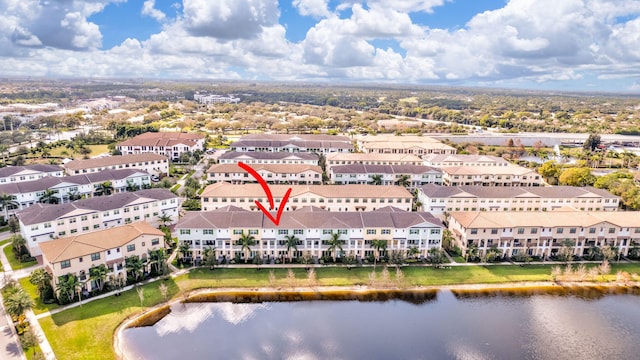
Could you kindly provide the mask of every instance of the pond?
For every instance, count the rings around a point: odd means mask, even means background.
[[[267,301],[242,295],[236,298],[242,303],[228,302],[177,303],[171,306],[171,312],[152,326],[124,329],[121,342],[127,359],[523,359],[636,359],[640,351],[640,301],[636,288],[623,294],[610,294],[610,290],[586,289],[567,290],[558,287],[553,289],[498,291],[440,291],[436,292],[379,294],[370,297],[358,295],[355,300]]]

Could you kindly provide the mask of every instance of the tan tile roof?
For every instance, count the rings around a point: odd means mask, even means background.
[[[184,144],[192,146],[199,140],[204,139],[203,135],[191,133],[169,132],[147,132],[121,142],[118,146],[172,146],[178,144]]]
[[[257,171],[262,171],[274,173],[300,173],[308,171],[313,171],[322,174],[322,170],[320,166],[303,164],[250,164],[251,168]],[[207,171],[207,173],[245,173],[248,172],[236,164],[217,164],[211,166]]]
[[[425,136],[407,135],[400,135],[400,136],[393,134],[380,134],[373,136],[364,136],[359,138],[357,140],[365,143],[386,142],[391,142],[414,143],[442,143],[438,140],[430,137]]]
[[[72,170],[79,170],[99,167],[110,166],[148,161],[169,160],[166,156],[150,153],[142,153],[140,154],[136,154],[116,156],[111,156],[99,158],[85,159],[74,160],[64,165],[65,168]]]
[[[164,233],[145,222],[137,222],[130,224],[111,228],[50,241],[44,242],[39,245],[42,252],[50,263],[57,263],[61,261],[68,260],[119,247],[123,246],[142,235],[156,235],[162,237]]]
[[[423,159],[428,162],[433,162],[442,163],[451,162],[474,163],[497,163],[501,164],[508,163],[506,159],[499,157],[487,155],[478,155],[456,154],[430,154],[424,156]]]
[[[364,148],[371,149],[385,149],[389,148],[398,149],[409,149],[413,148],[432,149],[445,149],[450,150],[455,149],[448,145],[442,143],[436,142],[405,142],[400,140],[398,141],[394,141],[376,142],[368,143],[364,144]]]
[[[534,170],[515,165],[509,165],[507,166],[484,167],[480,166],[460,166],[442,167],[441,170],[445,173],[452,175],[523,175],[536,172]]]
[[[449,198],[453,197],[458,198],[604,198],[617,199],[618,197],[602,189],[598,189],[591,187],[549,186],[527,187],[496,187],[472,185],[464,186],[441,186],[433,184],[427,184],[420,188],[425,195],[431,198]]]
[[[326,155],[326,161],[352,161],[356,162],[373,161],[382,161],[405,162],[409,162],[422,163],[422,160],[417,155],[409,154],[391,154],[369,153],[330,153]]]
[[[370,185],[350,184],[348,185],[269,185],[270,189],[274,197],[283,197],[288,189],[292,187],[291,197],[299,196],[304,194],[311,193],[327,198],[352,198],[356,197],[365,198],[413,198],[412,194],[406,189],[400,186],[392,186]],[[264,190],[259,184],[232,184],[225,182],[220,182],[207,186],[200,197],[233,197],[238,198],[242,197],[261,198],[266,197]]]

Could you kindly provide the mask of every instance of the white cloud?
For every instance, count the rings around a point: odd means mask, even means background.
[[[161,11],[155,8],[155,0],[146,0],[143,4],[142,11],[140,12],[144,15],[149,16],[153,18],[158,22],[162,22],[166,19],[166,15]]]
[[[432,13],[434,8],[445,4],[445,0],[370,0],[366,1],[354,0],[345,0],[336,8],[340,10],[347,8],[353,5],[365,3],[369,7],[378,6],[378,7],[390,10],[407,13],[412,12],[421,12]],[[446,0],[451,1],[453,0]]]
[[[292,5],[297,8],[299,13],[303,16],[310,16],[318,18],[329,17],[331,13],[328,8],[328,0],[293,0]]]

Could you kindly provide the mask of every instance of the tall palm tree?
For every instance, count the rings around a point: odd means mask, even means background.
[[[244,259],[245,263],[247,263],[251,250],[251,246],[255,246],[256,245],[256,241],[254,236],[249,234],[245,234],[243,230],[241,237],[238,239],[237,244],[241,246],[241,251],[245,252],[244,253]]]
[[[70,302],[74,300],[75,294],[79,294],[79,290],[81,287],[81,283],[77,276],[70,274],[66,274],[68,275],[63,275],[58,278],[58,287],[57,285],[58,297],[63,295],[66,296],[66,300]]]
[[[162,223],[161,224],[161,226],[166,227],[167,225],[168,224],[172,222],[172,220],[171,216],[163,212],[162,214],[158,216],[158,222]]]
[[[22,321],[21,317],[25,312],[33,307],[34,303],[30,296],[23,289],[19,288],[16,290],[9,294],[4,300],[5,311],[13,317],[18,318],[20,322]]]
[[[107,268],[104,264],[101,264],[97,266],[92,266],[89,270],[89,275],[90,279],[94,281],[98,288],[101,293],[103,289],[107,278],[108,269]]]
[[[204,249],[203,253],[204,257],[204,263],[209,266],[210,270],[213,270],[217,262],[216,256],[217,248],[215,247],[208,247]]]
[[[397,181],[396,180],[397,185],[404,187],[408,187],[411,185],[411,181],[409,175],[404,174],[400,176]]]
[[[413,246],[409,248],[407,252],[408,256],[413,257],[414,257],[419,254],[420,254],[420,251],[418,247],[417,246]]]
[[[9,216],[8,211],[11,209],[19,207],[19,205],[17,201],[13,199],[13,196],[5,193],[0,194],[0,205],[2,206],[4,213],[4,220],[7,221]]]
[[[288,235],[284,237],[286,238],[285,243],[286,243],[289,260],[290,264],[292,261],[292,256],[293,250],[297,251],[298,250],[297,246],[297,242],[300,240],[294,235]]]
[[[331,237],[328,242],[329,247],[327,249],[332,255],[333,261],[335,264],[337,256],[338,250],[339,249],[342,253],[343,249],[342,245],[344,240],[340,240],[340,234],[338,233],[331,233]]]
[[[20,257],[23,253],[23,249],[26,245],[26,240],[20,235],[15,234],[11,238],[12,247],[16,256]]]
[[[109,180],[97,185],[96,191],[96,195],[100,196],[105,195],[110,195],[113,193],[114,189],[113,185]]]
[[[387,246],[387,242],[386,240],[378,239],[373,239],[371,242],[370,246],[374,249],[374,268],[375,266],[377,261],[379,261],[380,254],[381,252],[386,250]]]
[[[139,256],[133,255],[125,258],[125,265],[128,274],[129,272],[133,278],[136,283],[141,276],[142,276],[144,267],[144,262]]]
[[[182,258],[186,257],[190,252],[190,248],[188,244],[186,243],[181,243],[178,248],[178,252],[182,255]]]
[[[371,184],[374,185],[381,185],[382,183],[382,175],[378,174],[374,174],[376,175],[372,175],[371,180]]]
[[[42,203],[53,204],[57,204],[61,201],[60,200],[57,195],[57,191],[56,193],[55,191],[50,189],[46,189],[43,194],[39,199],[38,202]]]
[[[44,301],[44,291],[50,286],[51,276],[49,273],[42,268],[32,271],[29,277],[29,282],[34,285],[35,285],[38,291],[40,299]]]
[[[148,250],[149,258],[152,269],[158,274],[164,274],[164,263],[167,258],[165,250],[166,249],[160,248],[158,249],[152,249]]]

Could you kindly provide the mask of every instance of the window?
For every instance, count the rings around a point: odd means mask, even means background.
[[[375,229],[367,229],[366,232],[367,235],[375,235],[377,232],[377,230]]]
[[[58,236],[62,236],[66,235],[66,232],[64,231],[62,231],[58,233]]]
[[[180,234],[183,235],[190,235],[190,229],[180,229]]]
[[[214,233],[214,229],[203,229],[203,234],[206,235],[213,235]]]
[[[255,229],[251,229],[248,231],[249,235],[257,235],[259,232],[259,230]]]
[[[440,229],[431,229],[430,232],[430,234],[440,234]]]
[[[153,240],[152,238],[151,244],[152,246],[159,245],[159,238],[154,238]]]
[[[127,245],[127,251],[130,252],[135,251],[135,244],[131,244]]]
[[[537,234],[538,230],[537,228],[532,228],[531,230],[531,234]]]
[[[474,235],[478,233],[478,229],[471,229],[470,232],[473,236]]]
[[[413,234],[414,235],[419,234],[419,229],[410,229],[409,234]]]
[[[589,227],[589,232],[590,234],[594,234],[596,232],[596,228],[594,227],[590,228]]]
[[[242,235],[243,233],[244,232],[240,229],[234,229],[233,232],[234,235]]]
[[[557,228],[556,233],[558,234],[562,234],[563,232],[563,228]]]
[[[94,253],[92,254],[91,255],[91,259],[92,261],[96,261],[100,259],[100,253]]]
[[[615,233],[615,228],[609,228],[608,231],[609,234],[611,234]]]
[[[326,235],[327,235],[332,233],[332,230],[330,229],[323,229],[323,234]],[[639,231],[640,229],[640,228],[638,229]]]
[[[517,230],[517,234],[524,234],[524,228],[518,228]]]
[[[70,218],[69,221],[69,223],[76,223],[76,218]]]
[[[279,229],[278,232],[279,235],[286,235],[288,234],[288,230],[286,229]]]
[[[85,215],[81,216],[81,221],[85,221],[89,218]]]
[[[382,229],[381,232],[382,235],[387,235],[391,234],[391,230],[389,229]]]
[[[84,231],[88,231],[89,229],[89,227],[87,226],[83,226],[82,229]]]
[[[294,229],[293,233],[295,234],[293,235],[300,235],[304,234],[304,230],[302,229]]]
[[[68,268],[72,265],[70,265],[70,260],[65,260],[60,263],[61,264],[61,268],[63,269]]]
[[[569,233],[571,234],[575,234],[577,231],[577,229],[575,228],[570,228]]]
[[[497,234],[498,232],[498,230],[496,229],[491,229],[491,234]]]

